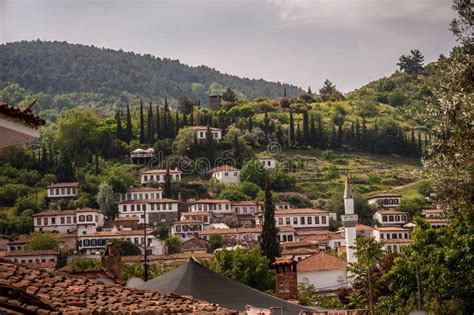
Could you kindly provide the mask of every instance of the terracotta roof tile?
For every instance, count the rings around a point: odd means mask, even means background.
[[[40,256],[53,255],[57,255],[59,251],[55,250],[18,250],[16,251],[10,251],[5,253],[5,257],[9,257],[32,256]]]
[[[141,172],[141,174],[165,174],[167,173],[167,169],[153,169],[151,170],[146,170]],[[169,172],[170,174],[181,173],[182,173],[181,171],[174,169],[170,169]]]
[[[212,204],[227,203],[231,203],[231,201],[230,200],[222,199],[198,199],[200,200],[191,201],[188,203],[189,205],[196,204]]]
[[[300,261],[297,266],[298,271],[320,271],[342,269],[346,269],[348,263],[344,260],[335,256],[327,254],[323,251],[315,254]]]
[[[408,212],[404,212],[395,210],[379,210],[375,213],[379,213],[383,215],[391,215],[389,214],[398,215],[406,215],[407,213]]]
[[[316,215],[325,214],[329,214],[329,212],[321,209],[305,208],[291,208],[289,209],[279,209],[275,210],[275,216],[282,216],[290,214],[294,215],[301,214],[312,214]]]
[[[207,132],[207,126],[191,126],[190,128],[194,130],[206,130]],[[222,131],[222,129],[213,127],[210,127],[210,130],[213,131]]]
[[[79,185],[79,183],[77,182],[57,182],[59,183],[55,183],[48,185],[48,188],[55,188],[72,187],[78,187]]]
[[[209,169],[209,173],[212,173],[226,171],[239,171],[241,170],[232,166],[226,165],[225,165]]]
[[[136,204],[155,203],[178,203],[179,201],[177,200],[165,198],[161,198],[163,199],[150,199],[132,200],[128,200],[117,202],[117,204]]]

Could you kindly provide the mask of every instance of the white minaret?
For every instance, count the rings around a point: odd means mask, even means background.
[[[347,251],[347,263],[349,264],[357,262],[354,252],[353,246],[355,245],[356,235],[356,225],[358,220],[358,216],[354,212],[354,203],[348,177],[346,177],[344,196],[344,201],[345,215],[341,216],[344,225]]]

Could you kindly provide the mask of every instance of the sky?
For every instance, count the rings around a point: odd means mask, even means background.
[[[57,40],[135,52],[174,59],[190,65],[206,65],[222,72],[245,77],[290,83],[305,88],[310,86],[314,92],[321,87],[324,80],[329,79],[342,91],[347,92],[373,80],[389,75],[397,69],[398,58],[412,49],[420,49],[427,62],[436,60],[441,53],[447,55],[456,42],[447,27],[454,16],[450,0],[165,0],[161,1],[125,0],[0,0],[0,43],[24,40]]]

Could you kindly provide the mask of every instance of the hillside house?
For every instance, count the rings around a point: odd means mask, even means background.
[[[79,234],[84,234],[94,232],[100,227],[104,226],[104,215],[100,210],[89,208],[85,208],[81,209],[59,211],[53,210],[49,210],[33,214],[34,231],[39,232],[44,231],[57,232],[62,234],[66,234],[75,231]]]
[[[209,241],[209,235],[216,234],[221,235],[228,241],[239,242],[237,241],[252,242],[259,242],[261,239],[262,227],[253,227],[251,228],[238,228],[216,229],[208,229],[198,232],[199,237]],[[291,242],[296,240],[295,230],[290,227],[283,227],[279,229],[278,235],[280,242]]]
[[[408,219],[407,213],[405,212],[393,210],[377,210],[373,216],[374,220],[378,221],[381,226],[403,225],[407,223]]]
[[[191,212],[202,211],[206,211],[210,213],[224,214],[228,214],[232,213],[232,205],[231,201],[224,199],[199,199],[201,200],[192,201],[188,203],[188,211]]]
[[[181,220],[186,220],[199,221],[203,223],[204,225],[208,225],[211,223],[210,219],[210,215],[208,211],[193,211],[191,212],[182,212],[181,215]]]
[[[152,170],[147,170],[140,173],[140,182],[143,186],[144,185],[148,183],[165,183],[166,179],[167,171],[168,173],[167,169],[154,169]],[[172,181],[180,181],[182,172],[176,169],[170,169],[169,172]]]
[[[391,209],[396,207],[400,204],[401,200],[401,195],[400,195],[396,193],[384,192],[385,193],[380,193],[369,196],[367,200],[370,205],[373,205],[382,207],[386,209]]]
[[[77,182],[66,182],[64,183],[54,183],[47,186],[47,197],[51,199],[57,199],[74,198],[78,196],[79,192],[79,183]]]
[[[185,240],[187,240],[193,238],[198,232],[203,230],[204,229],[204,225],[202,221],[196,220],[179,220],[181,221],[176,221],[172,223],[171,230],[171,235],[176,235],[180,237]]]
[[[240,201],[238,202],[232,202],[232,212],[238,215],[245,215],[250,214],[254,215],[260,212],[260,206],[257,202],[253,201]]]
[[[275,219],[277,227],[290,226],[296,229],[309,229],[309,228],[325,230],[329,228],[329,219],[330,215],[328,211],[318,209],[306,208],[293,208],[289,209],[281,209],[275,210]],[[264,217],[263,213],[261,213],[257,216],[256,223],[258,226],[262,226]]]
[[[163,191],[161,188],[157,188],[145,186],[141,186],[143,187],[130,187],[128,191],[124,194],[120,194],[119,197],[119,201],[133,200],[154,199],[161,199],[163,196]]]
[[[291,207],[291,206],[289,202],[279,201],[281,202],[276,202],[274,203],[275,209],[290,209]]]
[[[203,140],[207,139],[208,126],[192,126],[191,128],[193,129],[197,139],[199,140]],[[210,130],[213,141],[214,140],[219,143],[222,139],[222,129],[218,128],[210,127]]]
[[[262,164],[266,169],[274,169],[276,168],[276,164],[277,160],[275,158],[268,156],[261,156],[257,158]]]
[[[395,226],[393,227],[376,227],[374,230],[374,238],[378,241],[383,241],[383,248],[390,253],[395,252],[395,253],[400,251],[400,247],[411,243],[410,236],[410,229]]]
[[[4,254],[4,259],[10,261],[14,263],[20,263],[26,266],[44,269],[52,271],[56,269],[57,262],[58,252],[57,250],[19,250],[15,251],[9,251]]]
[[[138,148],[138,149],[133,150],[130,155],[130,159],[133,164],[143,165],[147,165],[149,161],[150,161],[155,158],[155,152],[153,148],[145,149]]]
[[[240,182],[240,171],[239,169],[232,166],[224,165],[225,166],[221,166],[210,169],[209,172],[213,178],[223,183],[224,184],[239,184]]]
[[[122,201],[117,203],[118,205],[119,217],[139,216],[139,220],[138,224],[145,224],[145,211],[146,213],[146,220],[147,224],[157,225],[170,224],[178,219],[178,200],[162,198],[160,199],[153,199],[131,200]]]

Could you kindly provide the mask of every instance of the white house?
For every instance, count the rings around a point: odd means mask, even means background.
[[[209,170],[209,174],[210,173],[212,177],[221,182],[224,184],[239,184],[240,182],[240,170],[234,167],[226,165],[223,166],[217,167],[216,167]]]
[[[180,237],[185,240],[187,240],[193,238],[195,234],[196,234],[204,229],[204,225],[202,221],[198,220],[183,220],[179,221],[176,221],[172,224],[171,229],[171,235],[176,235]]]
[[[297,283],[311,284],[314,285],[315,289],[321,292],[330,291],[334,291],[340,288],[347,286],[347,262],[343,259],[337,257],[326,253],[323,251],[312,255],[298,262],[297,267]]]
[[[160,199],[153,199],[131,200],[122,201],[117,203],[120,217],[139,216],[139,224],[145,224],[145,211],[146,213],[146,223],[149,224],[157,225],[165,223],[172,223],[178,219],[178,200],[162,198]]]
[[[269,156],[261,156],[257,158],[263,165],[266,169],[275,169],[276,167],[276,159]]]
[[[318,244],[321,250],[329,249],[333,249],[333,250],[337,249],[342,246],[346,246],[345,232],[343,228],[337,232],[328,231],[318,231],[321,233],[315,233],[311,235],[302,238],[305,242],[309,242],[314,244]]]
[[[9,261],[23,264],[29,266],[51,270],[54,270],[56,267],[58,254],[57,250],[20,250],[14,251],[5,252],[4,258]]]
[[[207,139],[208,126],[193,126],[191,127],[194,131],[197,139],[200,140]],[[213,140],[214,140],[218,142],[222,140],[222,129],[211,127],[210,126],[210,130]]]
[[[329,222],[330,212],[318,209],[306,208],[292,208],[290,209],[281,209],[275,210],[275,219],[277,227],[290,226],[297,229],[317,228],[322,229],[329,229]],[[258,215],[256,222],[257,225],[263,225],[263,220],[264,216],[262,213]]]
[[[157,188],[145,186],[140,186],[142,187],[130,187],[126,194],[120,194],[119,202],[120,201],[133,200],[154,199],[161,199],[162,197],[163,191],[161,188]]]
[[[440,209],[423,209],[421,213],[426,218],[447,218],[446,213],[444,210]]]
[[[378,241],[382,241],[384,249],[391,253],[392,252],[399,252],[401,246],[407,245],[411,243],[410,236],[410,229],[394,226],[392,227],[376,227],[374,230],[374,238]]]
[[[97,253],[103,253],[105,249],[107,242],[111,241],[114,239],[122,239],[127,240],[139,246],[143,252],[143,246],[145,242],[144,230],[119,230],[114,228],[110,231],[102,231],[84,235],[78,235],[78,249],[88,255],[93,255]],[[150,246],[155,237],[152,233],[154,231],[150,228],[147,232],[147,246]]]
[[[393,210],[377,210],[373,216],[373,219],[378,221],[382,227],[383,226],[402,225],[407,223],[408,218],[406,212],[399,211]]]
[[[382,192],[384,193],[380,193],[372,195],[368,197],[368,202],[370,205],[374,205],[381,206],[386,209],[390,208],[394,208],[398,206],[400,204],[401,200],[401,195],[397,194],[398,193]]]
[[[65,183],[56,183],[48,185],[47,190],[47,194],[48,198],[72,198],[76,197],[79,193],[79,183],[77,182],[67,182]]]
[[[232,202],[232,212],[238,215],[243,215],[252,214],[254,215],[260,211],[260,206],[257,202],[253,201],[240,201],[238,202]]]
[[[155,182],[158,183],[165,183],[166,179],[167,170],[165,169],[155,169],[151,170],[147,170],[140,173],[140,181],[142,185],[149,183]],[[172,181],[180,181],[182,172],[176,169],[170,169],[169,172]]]
[[[224,199],[199,199],[201,200],[191,201],[188,205],[188,212],[203,211],[207,211],[210,213],[214,213],[218,214],[223,213],[223,214],[228,213],[232,213],[232,205],[231,201]]]
[[[190,212],[182,212],[181,215],[181,220],[186,220],[199,221],[203,223],[205,225],[209,225],[210,223],[210,215],[208,211],[194,211]]]
[[[274,203],[275,209],[290,209],[291,207],[290,203],[289,202],[279,201],[281,202],[276,202]]]
[[[255,242],[259,242],[261,239],[262,227],[251,227],[249,228],[238,228],[216,229],[206,229],[198,232],[199,237],[204,239],[209,240],[209,236],[215,234],[222,235],[225,239],[230,240],[236,241]],[[279,239],[283,242],[289,242],[296,241],[296,237],[295,230],[291,227],[280,227],[278,234]]]
[[[104,226],[104,215],[100,210],[89,208],[82,208],[84,209],[57,211],[55,210],[50,210],[37,213],[33,215],[34,231],[46,231],[57,232],[62,234],[66,234],[77,230],[77,234],[84,234],[94,232],[100,227]]]

